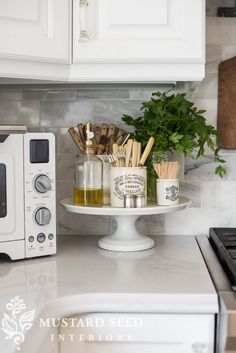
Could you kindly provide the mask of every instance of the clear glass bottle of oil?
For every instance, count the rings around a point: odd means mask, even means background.
[[[103,167],[102,162],[95,154],[96,146],[93,145],[91,140],[87,140],[84,149],[84,153],[76,157],[75,174],[75,182],[74,199],[74,203],[77,205],[96,207],[102,206],[103,202],[103,187],[102,183],[103,177]]]

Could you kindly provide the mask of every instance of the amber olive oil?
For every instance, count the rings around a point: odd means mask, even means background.
[[[103,202],[103,190],[101,189],[88,189],[76,188],[74,191],[74,201],[76,205],[89,206],[93,206],[95,207],[102,206]]]

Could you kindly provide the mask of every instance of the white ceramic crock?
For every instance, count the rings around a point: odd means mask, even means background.
[[[145,194],[145,206],[147,203],[146,197],[147,193],[147,172],[146,167],[111,167],[110,172],[110,198],[112,207],[124,207],[124,197],[123,199],[124,194]]]

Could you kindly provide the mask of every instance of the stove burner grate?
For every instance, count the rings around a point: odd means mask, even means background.
[[[231,283],[234,291],[236,288],[236,228],[210,228],[209,233],[209,239],[212,246],[217,256],[223,267],[225,272]]]

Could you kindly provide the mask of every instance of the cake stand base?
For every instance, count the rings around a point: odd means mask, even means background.
[[[112,216],[116,220],[117,228],[114,234],[110,236],[106,236],[100,239],[98,243],[99,247],[106,250],[121,252],[132,252],[146,250],[152,248],[154,245],[154,241],[148,237],[140,234],[136,231],[135,222],[139,216],[163,214],[174,212],[187,208],[191,203],[188,198],[180,196],[179,203],[178,205],[164,206],[151,205],[141,208],[117,208],[109,206],[97,207],[88,207],[75,205],[73,199],[67,199],[60,201],[61,204],[67,211],[80,214]]]
[[[154,240],[146,236],[140,235],[137,231],[135,225],[136,220],[140,216],[134,215],[121,215],[112,217],[116,220],[117,225],[117,229],[113,235],[102,237],[98,242],[99,247],[106,250],[115,251],[127,252],[132,251],[140,251],[149,249],[154,246]]]

